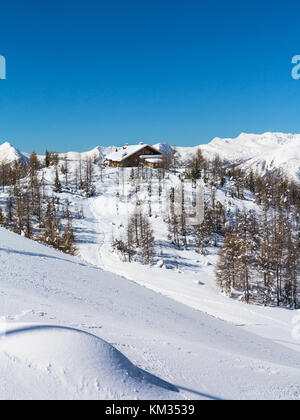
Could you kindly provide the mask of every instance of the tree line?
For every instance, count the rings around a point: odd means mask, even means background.
[[[217,156],[210,160],[206,159],[199,148],[195,155],[186,162],[181,162],[173,156],[174,166],[161,172],[142,168],[132,169],[130,179],[135,188],[137,198],[142,183],[146,183],[150,204],[142,203],[143,211],[137,210],[130,216],[127,227],[126,240],[115,241],[114,247],[122,253],[123,257],[130,261],[138,254],[142,254],[138,232],[144,232],[141,228],[145,218],[150,222],[152,216],[151,201],[153,177],[158,177],[159,193],[161,198],[165,188],[164,181],[169,171],[179,167],[178,176],[185,179],[202,180],[206,188],[204,219],[201,223],[189,225],[184,203],[185,199],[183,188],[182,202],[175,202],[175,187],[170,189],[164,196],[167,200],[163,215],[163,219],[168,226],[168,242],[177,249],[185,249],[192,248],[203,254],[208,254],[210,245],[221,246],[216,271],[216,279],[219,289],[231,297],[240,299],[248,303],[283,306],[298,308],[300,295],[300,188],[298,183],[288,179],[279,169],[264,174],[244,170],[238,165],[230,164]],[[147,263],[152,262],[156,251],[153,229],[150,234],[145,235],[145,242],[151,244],[151,258],[144,259]],[[258,210],[238,210],[237,202],[255,204]],[[227,203],[222,203],[216,198],[220,189],[225,195]]]
[[[27,164],[21,160],[10,165],[3,163],[0,166],[0,180],[3,190],[7,192],[6,204],[0,210],[0,224],[6,228],[16,233],[31,239],[42,242],[57,249],[68,254],[75,255],[77,251],[76,246],[76,241],[72,225],[73,217],[70,211],[68,202],[60,203],[59,197],[52,195],[48,196],[44,175],[41,169],[53,166],[56,168],[56,177],[53,189],[53,192],[57,193],[61,192],[60,183],[58,176],[58,167],[59,159],[56,153],[46,152],[45,163],[41,162],[36,153],[34,151],[30,156]]]

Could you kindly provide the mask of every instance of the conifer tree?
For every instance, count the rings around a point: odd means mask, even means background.
[[[272,267],[273,256],[272,252],[272,248],[270,240],[270,234],[267,228],[258,261],[260,269],[263,275],[263,283],[264,289],[263,302],[264,306],[268,305],[271,299],[272,281],[273,274]]]
[[[35,151],[30,155],[27,170],[27,172],[30,177],[34,177],[37,171],[39,171],[41,167],[39,160]]]
[[[232,232],[228,232],[225,237],[223,246],[219,256],[218,262],[216,268],[216,278],[217,284],[221,291],[230,297],[232,291],[236,286],[236,274],[237,252],[237,245],[236,240]]]
[[[51,156],[49,151],[47,150],[46,149],[45,156],[45,167],[48,168],[49,168],[51,161]]]
[[[142,227],[141,244],[141,248],[142,256],[144,264],[152,264],[153,261],[155,244],[154,233],[148,220],[145,216],[142,216],[142,221],[141,219]]]
[[[201,149],[199,148],[196,153],[187,163],[186,171],[186,175],[188,178],[195,179],[200,179],[202,176],[202,171],[205,169],[206,165],[206,161],[204,157],[203,156]]]
[[[72,218],[70,217],[69,216],[66,226],[65,226],[62,238],[62,242],[60,246],[60,249],[64,252],[71,255],[76,255],[77,249],[75,244],[76,244],[75,236],[73,230],[72,222]]]
[[[54,192],[56,193],[60,193],[62,192],[62,188],[61,183],[59,178],[58,169],[56,168],[55,178],[54,187]]]

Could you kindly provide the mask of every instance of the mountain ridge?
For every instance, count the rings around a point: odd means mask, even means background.
[[[300,134],[296,134],[276,132],[268,132],[261,134],[242,133],[234,138],[225,138],[215,137],[210,143],[192,147],[177,146],[176,149],[181,159],[186,160],[192,157],[199,147],[207,158],[212,158],[217,155],[227,162],[241,165],[244,169],[257,171],[263,173],[277,169],[281,169],[286,175],[295,180],[300,181]],[[97,146],[93,149],[85,152],[68,152],[58,154],[63,158],[67,156],[69,160],[77,161],[91,158],[95,160],[99,160],[104,158],[114,150],[116,146]],[[27,161],[29,156],[26,152],[21,152],[10,143],[5,141],[0,147],[0,162],[12,163],[13,161],[21,159]],[[171,149],[169,144],[162,142],[153,145],[160,150],[168,152]]]
[[[222,138],[216,137],[209,144],[191,148],[185,148],[179,147],[177,149],[181,158],[186,159],[190,158],[199,147],[207,158],[211,158],[215,155],[219,155],[223,159],[229,162],[241,165],[246,170],[252,170],[260,172],[263,174],[276,169],[281,169],[286,175],[295,180],[300,181],[300,134],[288,134],[277,132],[268,132],[261,134],[257,134],[241,133],[237,138]]]

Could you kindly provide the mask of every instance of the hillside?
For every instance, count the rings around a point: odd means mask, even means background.
[[[17,161],[22,160],[27,161],[27,159],[28,155],[26,153],[22,153],[8,142],[6,142],[0,145],[0,163],[6,163],[8,164]]]
[[[186,160],[190,158],[196,151],[200,147],[206,158],[212,159],[216,154],[228,162],[240,164],[242,168],[254,170],[264,174],[275,169],[281,169],[288,176],[298,181],[300,178],[300,134],[273,133],[272,132],[261,134],[252,134],[242,133],[236,138],[216,138],[207,144],[201,144],[195,147],[176,147],[181,159]],[[113,145],[108,147],[98,146],[91,150],[86,152],[69,152],[60,154],[61,158],[67,157],[71,161],[86,160],[90,158],[94,160],[104,159],[117,148]],[[29,155],[20,151],[10,144],[6,142],[0,146],[0,163],[4,161],[10,163],[21,158],[27,160]],[[158,143],[153,146],[162,151],[170,152],[171,147],[166,143]]]
[[[9,229],[29,238],[33,238],[70,254],[75,253],[74,238],[77,242],[78,255],[86,261],[136,281],[139,273],[144,271],[142,284],[148,284],[147,268],[153,289],[152,273],[155,269],[164,274],[156,288],[173,294],[174,281],[170,281],[166,288],[162,287],[169,277],[173,278],[178,274],[185,278],[194,279],[186,300],[194,301],[198,282],[197,276],[205,270],[208,274],[216,294],[217,290],[237,300],[267,306],[278,306],[297,309],[300,301],[298,252],[299,212],[300,191],[297,184],[288,181],[277,173],[270,172],[264,177],[243,172],[239,167],[232,168],[221,160],[193,159],[194,171],[189,175],[189,164],[173,166],[169,171],[165,167],[155,171],[147,167],[116,169],[109,168],[103,161],[105,154],[111,149],[97,148],[85,154],[70,153],[66,156],[54,156],[47,160],[32,154],[28,167],[3,168],[1,172],[0,221]],[[223,258],[223,266],[219,269],[220,260],[219,256],[228,241],[229,233],[233,255]],[[157,148],[170,152],[169,145],[158,143]],[[204,221],[195,219],[195,210],[204,215]],[[180,290],[174,294],[181,300],[187,293]],[[259,141],[249,136],[248,143],[253,146]],[[244,248],[245,238],[241,238],[242,231],[246,236],[248,249]],[[198,187],[192,184],[191,178],[198,178]],[[214,145],[224,144],[222,140],[215,140]],[[201,194],[203,201],[202,211],[200,201]],[[240,264],[246,258],[248,264]]]
[[[196,151],[200,147],[206,158],[211,159],[216,155],[218,155],[227,162],[240,164],[243,169],[257,171],[263,174],[276,169],[280,169],[289,177],[298,181],[300,180],[300,134],[270,133],[254,134],[242,133],[236,138],[216,138],[207,144],[201,144],[195,147],[175,147],[183,161],[189,159]],[[89,152],[81,154],[68,154],[70,159],[74,160],[88,156],[101,156],[104,158],[116,147],[99,147]],[[170,146],[166,143],[159,143],[154,145],[159,151],[170,153]]]
[[[5,316],[7,324],[1,324],[8,334],[0,342],[0,372],[1,376],[0,399],[41,398],[53,399],[110,398],[114,399],[139,398],[247,399],[252,398],[299,399],[299,348],[295,346],[296,351],[279,344],[280,328],[285,324],[283,311],[278,311],[278,322],[272,322],[272,339],[261,338],[254,334],[245,331],[241,325],[230,324],[190,308],[137,285],[123,278],[106,272],[4,230],[0,228],[1,314]],[[253,324],[260,323],[262,319],[252,312]],[[263,317],[267,322],[269,315],[266,311]],[[286,330],[286,341],[292,342]]]
[[[0,375],[4,378],[0,390],[0,398],[17,399],[21,398],[106,399],[148,398],[157,399],[299,399],[299,355],[298,312],[285,309],[293,306],[286,300],[289,275],[282,266],[282,307],[276,307],[275,279],[272,273],[268,307],[263,306],[266,293],[263,282],[263,272],[255,272],[251,266],[250,305],[244,303],[243,283],[232,288],[231,299],[221,293],[216,284],[216,266],[226,233],[232,223],[236,223],[237,233],[246,229],[242,227],[242,215],[248,215],[261,224],[258,230],[252,219],[246,217],[246,223],[254,227],[254,238],[273,233],[265,227],[273,224],[278,207],[298,224],[296,204],[287,203],[292,196],[299,201],[293,190],[276,178],[260,182],[255,194],[251,190],[249,180],[208,162],[196,191],[188,178],[184,185],[184,204],[192,204],[202,185],[206,219],[205,227],[216,226],[203,233],[195,228],[193,219],[178,230],[178,214],[172,222],[172,194],[182,190],[182,168],[154,170],[147,167],[120,169],[106,168],[101,160],[111,149],[97,148],[85,154],[69,153],[66,161],[62,154],[59,161],[40,167],[37,161],[24,173],[17,168],[15,174],[21,178],[10,178],[13,172],[3,171],[5,184],[0,193],[0,207],[5,225],[21,235],[20,237],[0,227],[0,316],[4,317],[0,330],[6,330],[5,340],[0,340]],[[25,238],[30,237],[66,251],[66,229],[71,222],[76,239],[77,258]],[[174,200],[174,211],[182,215],[182,198]],[[139,244],[132,239],[138,229],[142,231]],[[256,263],[263,243],[259,237]],[[290,248],[284,248],[284,258],[290,258]],[[157,148],[169,150],[169,145],[159,144]],[[295,297],[299,296],[297,283]]]
[[[215,138],[210,143],[199,146],[204,153],[206,157],[211,158],[217,154],[223,159],[229,162],[241,164],[242,168],[254,170],[264,174],[275,169],[282,169],[286,175],[298,181],[300,178],[300,135],[296,134],[272,133],[266,133],[259,135],[243,133],[236,138]],[[186,159],[192,156],[197,148],[192,148],[178,147],[177,150],[182,158]]]

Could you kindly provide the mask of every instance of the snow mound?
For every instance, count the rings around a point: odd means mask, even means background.
[[[18,325],[7,329],[6,333],[0,341],[0,366],[1,376],[0,393],[1,399],[58,399],[63,395],[73,399],[139,399],[152,397],[156,399],[167,398],[177,398],[178,390],[172,385],[136,367],[121,353],[111,345],[96,336],[78,330],[62,327],[35,325]]]

